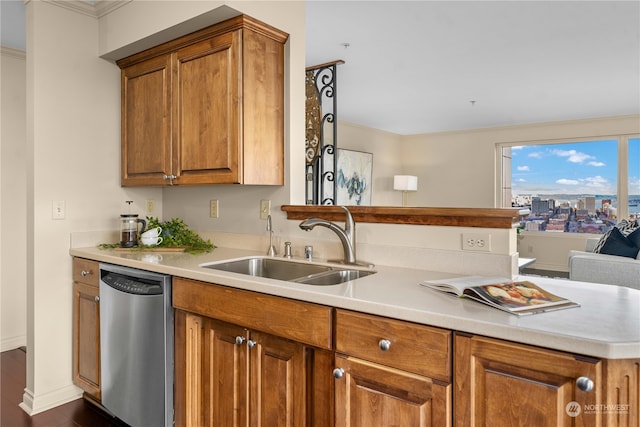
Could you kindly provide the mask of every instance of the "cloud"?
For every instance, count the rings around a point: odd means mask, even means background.
[[[564,185],[578,185],[580,182],[578,180],[566,179],[559,179],[555,181],[557,184]]]
[[[517,171],[530,171],[530,170],[529,166],[525,165],[523,166],[519,166],[517,167]]]
[[[594,188],[599,189],[607,187],[609,183],[609,181],[601,176],[593,176],[595,177],[591,177],[585,178],[586,183],[585,185],[590,188]]]
[[[521,178],[516,181],[521,183],[523,182],[527,182],[527,180],[522,178]]]
[[[551,150],[552,154],[561,157],[566,157],[568,162],[575,163],[583,163],[588,160],[596,158],[585,153],[579,152],[575,150],[565,150],[555,149]]]
[[[588,166],[589,165],[597,167],[601,167],[605,166],[605,164],[604,162],[596,161],[592,161],[588,162]]]
[[[543,158],[543,153],[541,152],[533,152],[528,154],[528,157],[539,159]]]

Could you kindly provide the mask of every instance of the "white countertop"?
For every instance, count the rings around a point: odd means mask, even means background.
[[[186,253],[126,252],[93,248],[72,248],[69,253],[74,256],[142,269],[254,291],[404,320],[590,356],[617,359],[640,357],[640,291],[628,288],[538,277],[521,276],[556,294],[579,303],[580,307],[519,317],[468,299],[457,298],[431,290],[419,284],[422,280],[455,277],[448,273],[384,266],[375,266],[377,273],[354,281],[332,286],[314,286],[231,273],[204,268],[200,264],[264,254],[246,250],[218,248],[209,253],[196,255]]]

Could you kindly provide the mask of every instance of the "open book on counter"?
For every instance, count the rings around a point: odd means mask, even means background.
[[[551,293],[541,288],[530,281],[512,281],[508,279],[479,276],[465,276],[450,279],[423,281],[420,284],[429,288],[461,297],[469,298],[516,315],[524,315],[569,308],[578,307],[579,304]]]

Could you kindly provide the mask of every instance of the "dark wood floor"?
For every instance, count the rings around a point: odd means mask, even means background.
[[[122,427],[123,425],[112,418],[98,408],[82,399],[77,400],[30,417],[18,406],[22,399],[26,382],[26,354],[24,349],[16,349],[1,353],[0,365],[1,373],[0,396],[1,400],[0,415],[0,427]]]

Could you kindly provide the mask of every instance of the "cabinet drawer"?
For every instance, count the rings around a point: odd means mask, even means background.
[[[83,283],[96,286],[99,286],[99,263],[95,261],[85,259],[75,257],[77,258],[73,258],[73,280],[77,282]]]
[[[336,314],[336,351],[342,353],[429,377],[449,382],[451,377],[451,332],[447,330],[371,315],[337,309]],[[388,349],[383,350],[384,345],[383,340],[388,340]]]
[[[193,280],[174,277],[172,289],[173,305],[176,308],[271,334],[314,346],[330,349],[332,340],[331,328],[332,318],[332,308],[325,306],[268,295]]]

